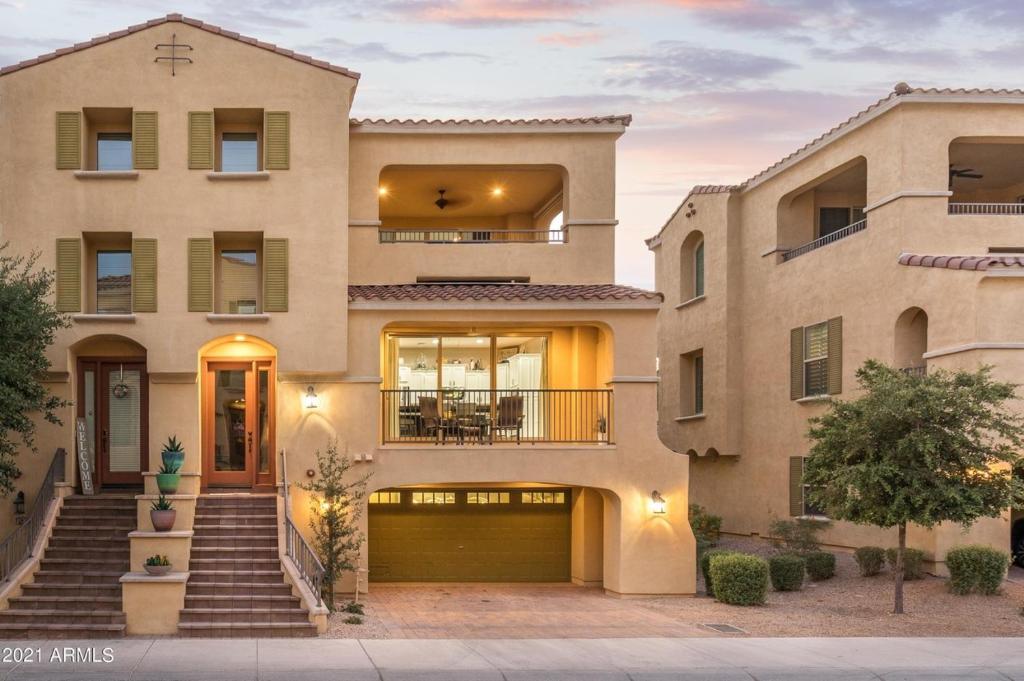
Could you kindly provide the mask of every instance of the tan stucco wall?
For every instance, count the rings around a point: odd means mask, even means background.
[[[813,238],[807,230],[811,216],[794,217],[779,207],[812,185],[836,169],[866,158],[867,176],[864,194],[843,197],[870,205],[900,192],[946,191],[950,141],[965,136],[1017,136],[1024,130],[1024,111],[1019,106],[973,103],[940,104],[912,102],[897,107],[763,181],[739,192],[691,195],[696,213],[687,219],[685,207],[672,219],[655,243],[657,289],[667,296],[659,317],[660,388],[659,435],[673,450],[703,455],[712,449],[722,456],[692,458],[692,498],[724,518],[724,531],[766,535],[772,518],[788,516],[788,457],[808,453],[807,418],[824,411],[822,403],[797,403],[789,400],[789,330],[842,315],[843,323],[843,400],[856,395],[854,371],[868,358],[896,362],[895,327],[901,313],[915,306],[928,315],[927,350],[931,353],[970,343],[1022,343],[1024,322],[1010,313],[1022,293],[1021,278],[985,278],[983,273],[900,266],[896,260],[903,251],[921,254],[985,254],[990,246],[1020,246],[1021,217],[947,215],[946,196],[903,196],[869,211],[867,230],[782,263],[774,248],[795,246],[791,220],[804,220],[798,232]],[[1007,518],[980,521],[967,536],[957,527],[911,532],[911,542],[941,559],[952,545],[974,541],[1009,548],[1009,522]],[[706,418],[679,422],[679,354],[704,348]],[[689,233],[698,229],[705,234],[706,300],[680,307],[680,248]],[[1024,370],[1021,350],[977,350],[928,359],[929,366],[974,368],[985,363],[994,364],[999,378],[1020,383]],[[895,534],[839,523],[824,535],[828,542],[845,546],[895,544]]]

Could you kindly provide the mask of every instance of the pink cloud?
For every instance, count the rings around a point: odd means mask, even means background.
[[[602,31],[586,31],[588,32],[570,33],[556,33],[544,35],[537,37],[539,43],[571,48],[576,48],[599,43],[603,41],[607,38],[607,34]]]
[[[421,20],[441,23],[471,25],[506,24],[511,23],[536,23],[558,21],[575,21],[580,14],[608,4],[606,0],[449,0],[448,2],[434,3],[427,6],[411,6],[414,15]]]

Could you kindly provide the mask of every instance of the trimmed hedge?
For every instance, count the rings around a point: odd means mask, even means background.
[[[722,603],[747,606],[763,604],[766,599],[769,571],[768,562],[757,556],[733,553],[728,555],[719,554],[711,558],[710,571],[716,598]]]
[[[796,591],[802,588],[807,563],[803,557],[793,554],[781,554],[768,558],[770,580],[773,587],[776,591]]]
[[[1008,553],[990,547],[978,545],[955,547],[947,553],[946,563],[950,573],[950,588],[953,593],[964,595],[974,592],[988,595],[996,593],[1000,588],[1010,562],[1010,557]]]
[[[705,508],[697,504],[691,503],[688,508],[689,520],[692,530],[699,544],[702,542],[710,546],[716,545],[719,541],[722,518],[718,516],[708,513]]]
[[[712,557],[720,555],[733,555],[739,553],[733,550],[712,548],[703,552],[700,556],[700,567],[704,580],[706,594],[711,597],[715,597],[710,569],[710,564]]]
[[[885,551],[883,548],[874,546],[865,546],[856,549],[854,555],[860,571],[861,576],[867,577],[879,574],[884,566],[885,562]]]
[[[904,556],[904,580],[913,580],[922,579],[924,575],[923,563],[924,559],[924,552],[917,549],[906,548]],[[897,548],[890,548],[886,550],[886,559],[889,566],[895,576],[895,567]]]
[[[803,557],[806,562],[806,568],[808,576],[813,580],[817,581],[829,579],[835,575],[836,561],[836,556],[830,552],[822,551],[815,551],[803,554]]]

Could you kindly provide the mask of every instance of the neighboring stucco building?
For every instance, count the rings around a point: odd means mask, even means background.
[[[0,236],[14,253],[39,252],[39,265],[57,271],[56,303],[72,320],[50,349],[49,389],[75,404],[62,411],[63,426],[40,425],[38,454],[18,457],[29,509],[57,447],[76,453],[76,419],[83,424],[95,484],[104,494],[137,493],[138,521],[103,539],[116,554],[120,535],[131,529],[129,576],[103,588],[111,600],[122,597],[128,633],[174,633],[180,622],[189,635],[249,632],[210,615],[230,550],[246,547],[243,515],[266,516],[261,500],[282,486],[284,452],[289,482],[304,481],[332,437],[370,478],[371,497],[363,521],[369,538],[361,560],[371,581],[572,581],[620,594],[692,594],[695,589],[693,538],[687,522],[688,458],[665,449],[656,435],[655,325],[660,295],[614,284],[615,144],[630,122],[629,116],[549,120],[455,121],[349,120],[359,74],[175,14],[0,71]],[[155,534],[148,518],[163,443],[175,434],[187,452],[174,532]],[[140,575],[142,558],[155,552],[171,555],[178,575],[189,565],[191,578],[153,582]],[[281,536],[283,576],[315,617],[302,576],[287,557]],[[308,534],[309,499],[292,486],[290,508],[296,527]],[[74,571],[78,543],[39,570]],[[64,472],[70,491],[79,491],[79,467],[69,455]],[[0,508],[2,527],[12,528],[12,508]],[[251,568],[233,581],[258,581]]]
[[[1024,91],[920,90],[901,85],[890,95],[740,185],[695,187],[648,246],[655,253],[657,288],[665,296],[659,319],[660,435],[663,442],[691,459],[691,498],[722,517],[726,532],[766,536],[772,519],[817,514],[804,503],[799,478],[808,447],[807,418],[824,412],[827,397],[848,399],[856,395],[855,371],[868,357],[911,371],[995,366],[995,377],[1019,383],[1024,373],[1024,321],[1012,313],[1024,293],[1024,244],[1021,228],[1024,217]],[[909,532],[911,545],[925,550],[940,572],[947,549],[967,541],[1009,547],[1011,513],[999,518],[979,521],[966,536],[958,525]],[[852,547],[869,544],[895,545],[895,534],[839,522],[822,536],[831,544]]]

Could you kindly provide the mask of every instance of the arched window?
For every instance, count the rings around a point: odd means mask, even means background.
[[[705,295],[705,252],[704,235],[699,231],[693,231],[685,238],[682,245],[680,255],[680,302],[685,302]]]
[[[693,265],[694,271],[694,297],[699,297],[704,295],[704,243],[703,240],[694,248],[694,261]]]
[[[928,317],[925,311],[917,307],[911,307],[904,311],[898,318],[895,326],[894,341],[894,366],[908,373],[921,373],[925,371],[926,361],[923,356],[927,352],[928,336]]]

